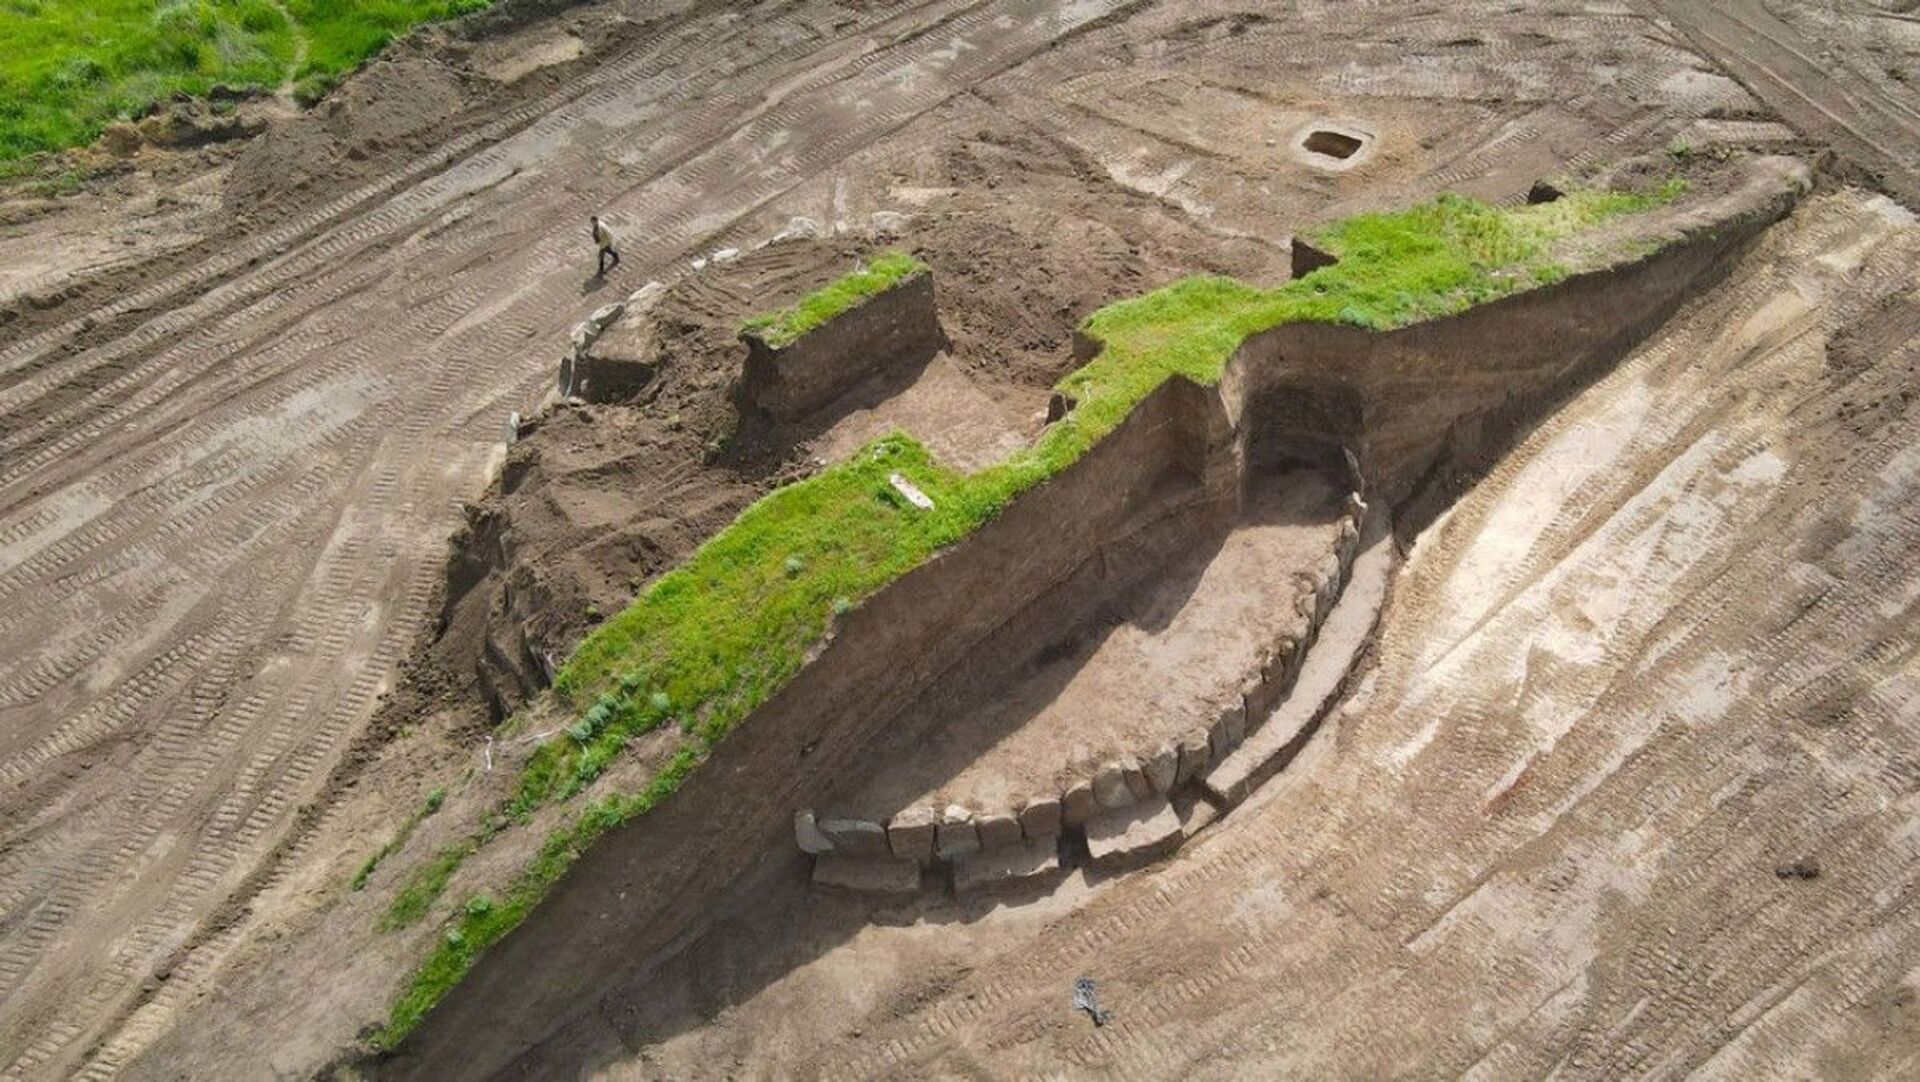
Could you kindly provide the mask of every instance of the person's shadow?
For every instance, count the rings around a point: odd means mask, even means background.
[[[599,292],[608,285],[608,279],[605,273],[596,272],[584,281],[580,288],[580,295],[584,297]]]

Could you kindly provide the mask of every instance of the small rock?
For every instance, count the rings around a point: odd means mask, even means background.
[[[882,237],[899,235],[905,230],[910,220],[906,215],[896,212],[883,210],[872,213],[869,220],[870,230],[874,235]]]
[[[625,302],[616,301],[595,310],[588,318],[588,323],[596,332],[604,329],[621,316],[625,309]]]
[[[1821,868],[1816,860],[1803,857],[1776,867],[1775,872],[1776,876],[1782,879],[1795,879],[1807,881],[1819,878],[1821,874]]]
[[[773,244],[795,239],[820,237],[822,233],[820,224],[811,218],[800,216],[796,216],[770,238],[768,243]]]
[[[651,280],[629,296],[626,302],[627,308],[641,310],[650,309],[667,292],[667,287],[662,283],[656,280]]]
[[[1154,795],[1153,788],[1147,779],[1142,765],[1135,757],[1129,756],[1118,761],[1123,778],[1134,801],[1146,800]]]
[[[934,501],[902,474],[896,472],[889,474],[889,484],[915,507],[924,511],[933,510],[935,506]]]

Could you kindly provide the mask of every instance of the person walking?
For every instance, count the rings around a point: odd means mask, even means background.
[[[597,247],[598,255],[598,265],[596,277],[604,277],[609,270],[620,263],[620,256],[615,248],[613,234],[596,214],[590,218],[591,228],[591,235]]]

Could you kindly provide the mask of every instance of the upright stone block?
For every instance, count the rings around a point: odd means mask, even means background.
[[[794,830],[796,843],[803,852],[816,855],[832,852],[834,847],[832,842],[821,830],[817,824],[813,810],[797,811],[794,817]]]
[[[931,864],[939,815],[933,809],[926,807],[914,807],[901,812],[892,817],[887,826],[887,835],[890,852],[896,857],[913,860],[921,864]]]
[[[1082,826],[1098,813],[1099,807],[1091,782],[1083,780],[1067,788],[1062,795],[1062,821],[1064,826],[1073,827]]]
[[[979,851],[981,847],[978,829],[971,811],[959,805],[950,805],[943,814],[936,832],[934,851],[938,859],[950,861],[957,857]]]
[[[1115,809],[1124,807],[1135,801],[1120,764],[1116,762],[1109,762],[1099,768],[1093,779],[1093,796],[1102,809]]]
[[[1023,840],[1022,830],[1016,817],[1007,811],[981,814],[975,821],[982,850],[990,852],[1019,845]]]
[[[1030,841],[1050,840],[1058,836],[1062,829],[1062,800],[1057,797],[1038,797],[1030,800],[1024,805],[1018,817],[1023,836]]]
[[[1179,745],[1179,765],[1176,777],[1176,785],[1203,775],[1213,761],[1209,736],[1205,731],[1197,730],[1181,738]]]
[[[1176,743],[1168,742],[1162,744],[1146,762],[1143,766],[1146,779],[1155,794],[1165,794],[1174,787],[1178,778],[1179,752]]]

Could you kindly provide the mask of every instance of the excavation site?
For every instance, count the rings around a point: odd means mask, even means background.
[[[1220,4],[1196,0],[721,4],[544,0],[111,12],[47,3],[1,16],[0,367],[0,1014],[0,1078],[643,1079],[766,1078],[1907,1078],[1920,1071],[1920,652],[1920,17],[1891,1]]]

